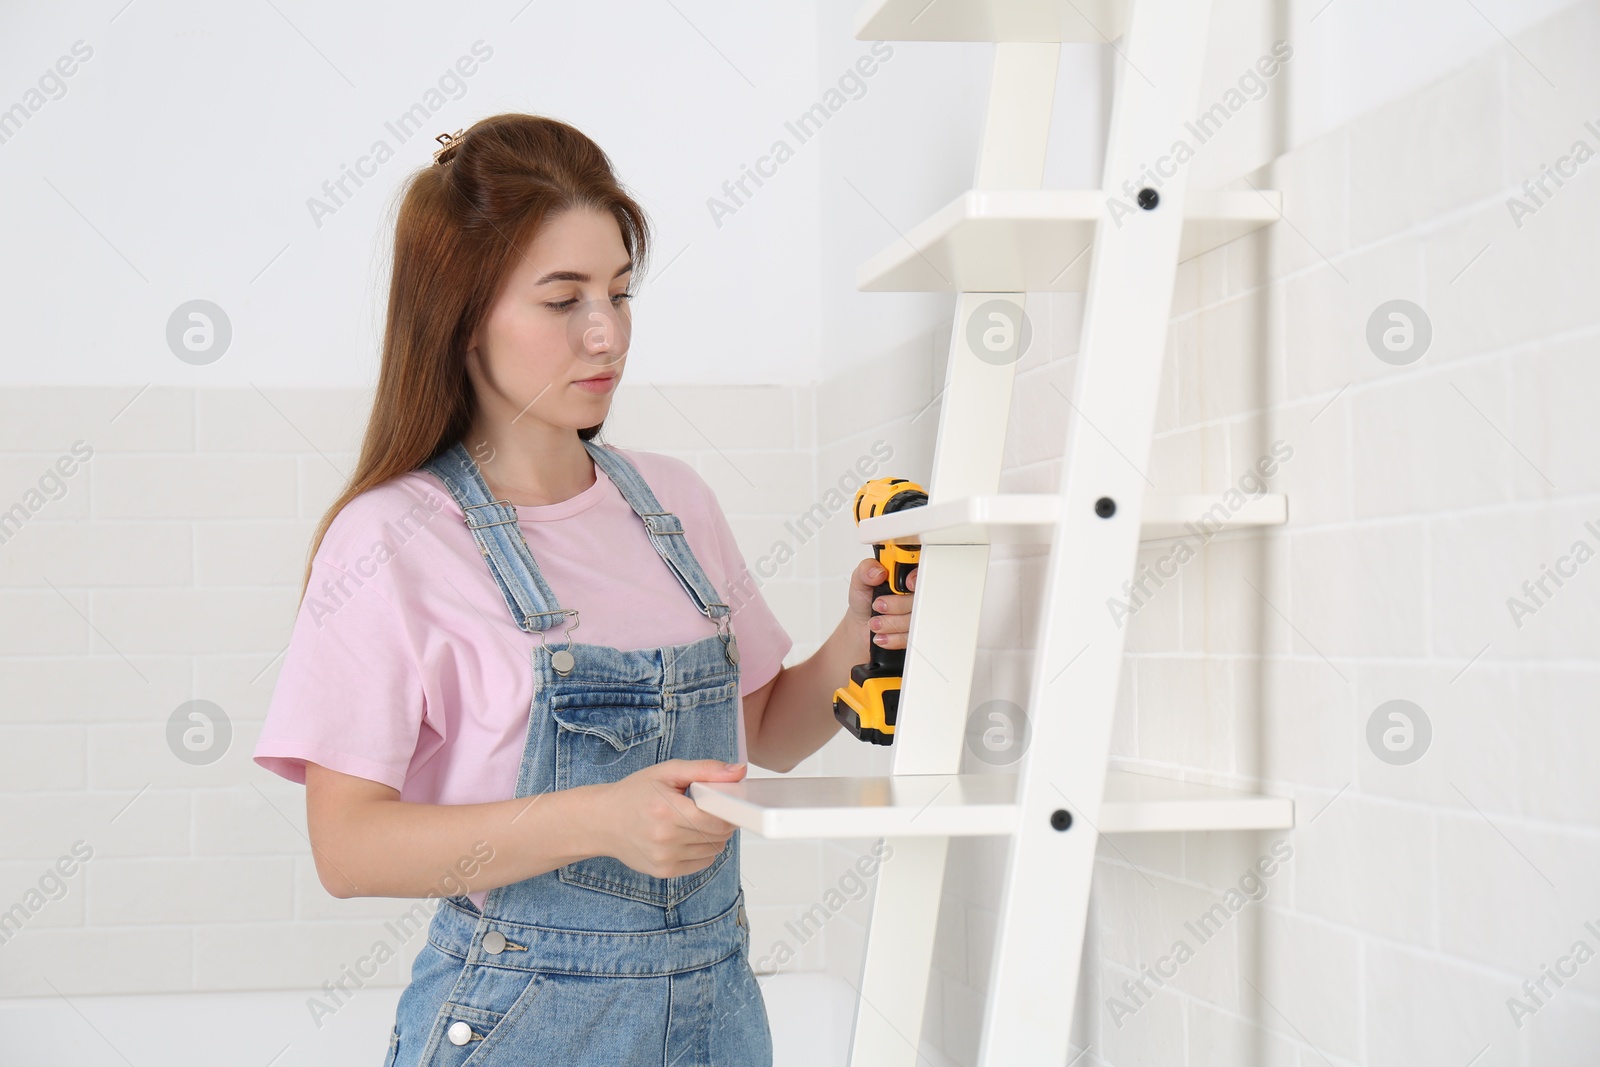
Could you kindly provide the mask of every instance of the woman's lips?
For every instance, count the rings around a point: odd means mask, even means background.
[[[610,391],[616,380],[615,374],[606,376],[574,382],[573,384],[589,392],[600,394]]]

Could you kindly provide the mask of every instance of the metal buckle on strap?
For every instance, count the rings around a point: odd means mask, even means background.
[[[663,516],[676,518],[675,513],[667,512],[645,513],[641,512],[640,515],[649,531],[653,534],[673,534],[684,535],[685,531],[681,527],[681,521],[678,529],[657,529],[655,524],[649,521],[652,517]]]
[[[737,645],[737,640],[731,629],[731,610],[720,616],[714,616],[708,610],[706,614],[714,620],[718,626],[717,635],[722,638],[724,644],[726,656],[730,663],[738,664],[740,655]],[[710,606],[729,607],[725,604],[717,603]]]
[[[572,644],[571,632],[579,626],[578,609],[557,609],[556,613],[573,617],[572,625],[565,629],[564,635],[567,639],[567,647],[550,652],[552,668],[563,677],[572,671],[576,659],[570,651]],[[540,642],[540,647],[548,651],[543,630],[535,630]]]
[[[514,524],[519,521],[516,516],[514,507],[509,500],[498,499],[489,502],[469,505],[464,505],[463,510],[467,525],[472,529],[482,529],[496,525]],[[470,513],[472,509],[501,506],[511,510],[512,514],[510,518],[481,523],[475,522],[473,517]]]
[[[564,631],[564,635],[568,635],[568,643],[571,643],[570,634],[572,630],[577,628],[579,624],[577,617],[579,613],[579,609],[565,609],[557,608],[551,611],[538,614],[571,616],[575,619]],[[545,630],[538,629],[533,631],[539,638],[543,646]],[[548,629],[558,625],[553,623]],[[526,616],[530,619],[535,616]]]

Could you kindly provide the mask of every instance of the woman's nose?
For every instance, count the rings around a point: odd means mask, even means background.
[[[575,355],[591,363],[609,363],[617,360],[627,353],[631,331],[628,315],[612,305],[609,301],[587,300],[574,309],[569,328],[569,343]]]

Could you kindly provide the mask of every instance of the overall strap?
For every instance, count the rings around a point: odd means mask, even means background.
[[[459,440],[421,467],[441,479],[461,508],[468,525],[502,593],[513,619],[524,632],[544,631],[574,612],[562,609],[543,578],[522,535],[514,505],[492,497],[478,467],[464,444]]]
[[[732,609],[721,598],[689,547],[682,523],[675,514],[665,511],[633,463],[611,448],[586,440],[584,444],[597,465],[603,469],[644,524],[651,542],[701,612],[724,629],[723,618],[731,615]]]

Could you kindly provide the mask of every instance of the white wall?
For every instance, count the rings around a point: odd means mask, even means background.
[[[4,384],[345,386],[369,384],[375,374],[385,291],[386,221],[405,172],[430,162],[434,136],[507,109],[541,112],[574,123],[599,142],[657,227],[654,272],[637,299],[634,381],[787,384],[812,380],[818,305],[816,151],[786,132],[784,122],[816,101],[819,89],[814,18],[810,5],[679,4],[530,5],[518,0],[466,8],[409,2],[383,5],[110,3],[26,6],[8,13],[0,42],[0,109],[26,102],[26,90],[78,41],[93,54],[0,147],[0,199],[7,204],[7,253],[0,268],[0,312],[11,325],[0,377]],[[216,363],[195,368],[175,358],[164,340],[168,316],[181,304],[198,297],[219,304],[233,324],[232,346]],[[747,204],[718,226],[706,202],[784,136],[797,152]],[[315,218],[306,203],[380,141],[396,152],[331,215]],[[384,125],[417,103],[437,107],[422,133],[403,142]],[[484,60],[434,101],[426,96],[478,42]]]
[[[1475,0],[1468,4],[1448,0],[1407,0],[1400,4],[1378,0],[1291,0],[1289,22],[1305,63],[1298,68],[1290,114],[1291,147],[1304,143],[1392,100],[1427,85],[1480,53],[1505,43],[1507,38],[1572,5],[1570,0]],[[1517,56],[1525,65],[1529,57]]]

